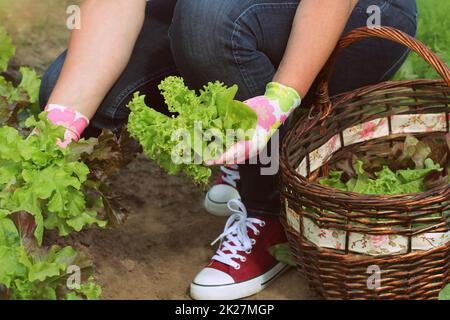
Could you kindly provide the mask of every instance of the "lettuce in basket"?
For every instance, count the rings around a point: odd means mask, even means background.
[[[324,178],[319,181],[320,184],[332,187],[340,190],[365,194],[384,195],[393,195],[419,193],[441,185],[445,185],[449,183],[448,173],[444,175],[444,168],[449,148],[445,144],[437,141],[426,140],[420,141],[412,136],[407,136],[404,143],[398,143],[393,146],[391,154],[387,159],[359,159],[353,154],[348,154],[346,158],[338,162],[335,166],[337,170],[332,170],[328,177]]]

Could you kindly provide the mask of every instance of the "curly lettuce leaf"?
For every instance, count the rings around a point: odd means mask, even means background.
[[[0,126],[9,125],[19,129],[23,129],[25,120],[32,115],[36,116],[40,111],[38,103],[40,85],[41,81],[36,72],[28,67],[21,67],[20,70],[22,77],[20,84],[16,87],[10,82],[0,75]],[[5,29],[0,26],[0,73],[6,71],[9,62],[15,53],[15,47],[12,42]]]
[[[68,296],[79,299],[99,299],[101,292],[101,288],[90,277],[88,281],[84,281],[76,288],[69,288],[67,285],[68,271],[69,266],[74,265],[83,256],[71,247],[66,247],[62,248],[54,246],[47,250],[41,250],[39,254],[27,252],[22,246],[4,246],[0,245],[0,262],[2,265],[0,272],[0,283],[7,291],[6,295],[8,299],[19,300],[44,299],[49,300],[64,299]]]
[[[20,83],[16,88],[13,84],[2,77],[0,77],[0,126],[8,125],[20,130],[22,132],[26,131],[25,121],[31,116],[37,116],[41,111],[38,103],[39,89],[41,81],[34,70],[22,67],[20,71],[22,74],[22,79]]]
[[[439,300],[450,300],[450,284],[449,284],[443,288],[439,294]]]
[[[62,237],[73,231],[79,231],[85,226],[96,224],[103,228],[106,223],[98,218],[96,213],[87,204],[84,185],[87,181],[90,170],[86,165],[78,159],[74,159],[69,149],[60,149],[55,142],[57,138],[62,138],[64,134],[64,128],[53,126],[47,119],[43,112],[38,120],[31,118],[26,122],[27,126],[36,128],[39,132],[25,138],[14,128],[6,126],[0,128],[0,161],[1,165],[0,174],[0,210],[7,215],[22,211],[30,213],[35,218],[36,228],[34,233],[40,245],[42,242],[44,229],[57,229]]]
[[[180,172],[184,172],[198,182],[207,182],[211,174],[210,169],[196,164],[184,163],[177,163],[172,160],[172,153],[176,149],[179,142],[171,138],[179,126],[168,117],[148,107],[145,103],[145,96],[139,96],[136,92],[134,100],[128,105],[132,111],[129,118],[128,125],[128,130],[131,136],[137,139],[143,147],[144,153],[170,174],[176,174]],[[189,157],[188,161],[192,160]]]
[[[295,259],[291,253],[288,243],[282,243],[284,244],[280,244],[270,247],[269,249],[269,253],[278,261],[294,267],[297,265]]]
[[[35,70],[26,67],[22,67],[20,68],[20,72],[22,75],[22,79],[18,87],[18,88],[22,90],[28,95],[30,103],[34,103],[38,102],[39,96],[39,90],[41,85],[41,81]]]
[[[100,299],[102,294],[102,290],[101,286],[96,283],[95,282],[93,277],[90,277],[87,282],[82,283],[79,288],[73,288],[71,292],[66,295],[65,300],[83,300],[83,298],[87,299],[88,300],[98,300]]]
[[[201,183],[207,183],[211,174],[211,169],[203,165],[204,161],[215,158],[224,150],[240,139],[247,138],[244,134],[233,139],[225,139],[228,129],[247,131],[255,128],[257,121],[256,113],[242,102],[234,100],[238,89],[236,85],[228,88],[220,82],[210,83],[203,87],[199,94],[188,88],[181,77],[168,77],[159,86],[169,110],[174,116],[167,116],[147,106],[145,102],[145,96],[141,96],[137,92],[128,106],[131,111],[128,123],[128,130],[133,138],[137,139],[143,147],[144,153],[170,174],[184,173],[195,181]],[[215,138],[207,135],[213,131]]]
[[[320,184],[348,192],[352,192],[364,194],[385,195],[391,195],[408,194],[422,192],[427,190],[424,180],[427,175],[433,172],[443,170],[430,159],[425,160],[426,167],[422,169],[405,169],[394,172],[387,166],[383,166],[382,170],[375,173],[376,178],[374,180],[368,172],[364,170],[362,161],[358,160],[355,166],[357,169],[357,177],[349,179],[347,182],[342,181],[342,171],[331,171],[328,178],[324,178],[319,181]]]
[[[0,72],[2,72],[6,70],[8,66],[8,64],[10,60],[14,55],[16,49],[11,39],[4,28],[0,26]]]
[[[328,177],[320,179],[319,183],[341,190],[366,194],[383,194],[392,195],[418,193],[450,183],[447,170],[443,170],[447,165],[447,158],[450,148],[445,141],[449,139],[448,133],[444,138],[432,139],[424,138],[420,140],[411,135],[406,136],[405,141],[394,144],[387,158],[366,158],[358,159],[355,154],[348,152],[342,155],[334,165]]]
[[[101,287],[95,283],[92,273],[92,261],[85,255],[70,247],[63,247],[53,246],[46,248],[35,246],[31,247],[24,245],[24,238],[29,235],[24,235],[28,227],[34,225],[31,216],[22,213],[14,217],[15,222],[8,218],[0,218],[0,297],[7,299],[21,300],[40,299],[47,299],[51,300],[60,299],[99,299],[101,294]],[[70,266],[77,266],[84,275],[76,286],[69,286],[68,277],[72,274],[68,271]]]

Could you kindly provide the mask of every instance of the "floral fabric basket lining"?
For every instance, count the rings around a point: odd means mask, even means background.
[[[450,185],[438,187],[419,194],[393,195],[366,195],[342,191],[318,184],[318,178],[328,175],[329,165],[343,153],[350,150],[369,159],[387,156],[394,143],[403,141],[408,134],[417,137],[444,137],[450,130],[450,70],[439,58],[421,43],[398,30],[386,27],[376,29],[362,28],[353,31],[340,41],[334,53],[320,75],[316,92],[316,101],[309,116],[304,116],[284,138],[281,159],[281,183],[283,207],[282,221],[293,253],[302,272],[313,289],[325,298],[336,299],[435,299],[442,287],[450,281]],[[420,55],[435,68],[444,80],[421,80],[386,82],[358,89],[330,99],[328,95],[328,81],[338,54],[351,44],[368,37],[378,37],[403,44]],[[376,290],[367,287],[367,269],[374,265],[381,267],[383,282]]]
[[[330,138],[325,144],[309,153],[301,162],[296,171],[303,177],[308,177],[308,172],[313,172],[320,168],[330,160],[335,153],[347,146],[396,134],[409,134],[418,133],[447,132],[450,125],[450,114],[442,112],[440,113],[395,115],[371,120],[343,130],[342,134],[337,134]],[[285,203],[288,226],[293,228],[296,232],[300,232],[300,222],[303,225],[304,237],[316,245],[321,247],[339,250],[346,250],[359,253],[377,256],[390,254],[407,253],[408,237],[395,235],[374,235],[357,233],[353,232],[349,233],[349,247],[345,248],[347,233],[341,230],[321,228],[310,219],[305,217],[300,221],[300,215],[290,208],[287,199]],[[428,250],[441,246],[450,242],[450,232],[427,233],[412,236],[412,251],[419,250]]]

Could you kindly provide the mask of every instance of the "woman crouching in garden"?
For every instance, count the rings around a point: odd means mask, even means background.
[[[408,0],[204,0],[96,0],[85,0],[81,13],[82,21],[81,30],[73,30],[68,49],[47,70],[41,90],[41,106],[45,107],[52,122],[67,126],[66,144],[83,136],[95,136],[104,127],[118,134],[127,121],[129,111],[126,106],[136,91],[147,94],[150,105],[161,105],[161,112],[169,114],[157,91],[157,84],[168,75],[182,75],[190,87],[199,89],[208,82],[218,80],[228,85],[237,84],[239,88],[238,98],[254,109],[258,116],[258,128],[280,128],[281,135],[287,129],[290,116],[302,103],[307,107],[308,94],[319,72],[326,62],[342,34],[366,25],[371,21],[381,20],[381,25],[394,27],[414,36],[417,28],[416,1]],[[221,237],[221,244],[209,263],[191,282],[191,296],[195,299],[239,299],[259,292],[287,268],[285,264],[276,261],[268,252],[270,247],[287,241],[278,217],[280,205],[276,174],[262,174],[263,163],[249,164],[244,161],[264,151],[265,145],[252,145],[251,140],[244,144],[234,146],[213,164],[222,165],[223,180],[206,194],[205,207],[211,214],[231,216]],[[345,50],[339,58],[329,89],[333,95],[390,79],[406,59],[408,50],[400,45],[385,40],[369,39],[360,42]],[[64,115],[75,115],[76,125],[65,122]],[[372,19],[371,14],[378,14],[377,19]]]

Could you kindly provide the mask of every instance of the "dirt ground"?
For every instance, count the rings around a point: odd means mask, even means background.
[[[108,299],[189,299],[188,290],[190,282],[199,270],[207,264],[214,251],[209,245],[222,231],[226,219],[211,216],[203,209],[202,202],[204,194],[193,186],[189,180],[180,176],[168,176],[154,164],[144,159],[138,159],[114,179],[114,186],[124,196],[125,204],[132,212],[126,224],[115,230],[90,230],[74,238],[73,245],[82,247],[90,253],[96,266],[96,278],[103,287],[103,298]],[[25,64],[36,68],[41,74],[56,55],[64,49],[69,34],[64,25],[66,16],[65,11],[67,5],[79,3],[79,1],[58,0],[0,0],[0,23],[6,27],[13,37],[18,49],[13,65]],[[282,276],[267,289],[251,299],[313,299],[314,295],[310,291],[302,278],[296,270],[291,270]]]
[[[138,159],[114,179],[115,189],[126,199],[124,204],[132,212],[127,222],[117,230],[95,230],[84,233],[80,240],[80,244],[85,247],[92,256],[96,266],[96,278],[104,286],[104,299],[190,299],[187,292],[190,282],[199,270],[207,264],[214,251],[209,245],[222,231],[226,219],[210,215],[203,209],[202,202],[204,195],[183,176],[168,176],[154,164],[144,159]],[[290,270],[279,278],[267,289],[251,299],[310,299],[314,298],[304,281],[296,270]]]

